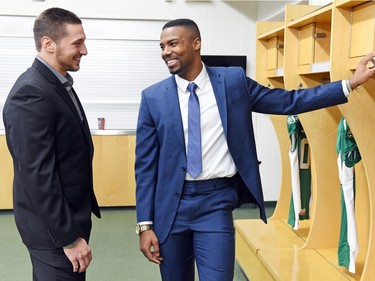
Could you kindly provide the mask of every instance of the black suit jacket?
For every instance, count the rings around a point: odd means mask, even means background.
[[[16,224],[24,243],[27,247],[41,249],[51,249],[63,247],[71,243],[78,237],[83,237],[88,241],[91,229],[91,211],[99,218],[100,213],[93,189],[92,161],[93,155],[93,145],[87,121],[82,107],[77,98],[84,120],[82,122],[67,91],[56,76],[42,63],[36,59],[31,67],[20,76],[10,92],[3,109],[3,117],[8,147],[13,159],[14,167],[13,201]]]

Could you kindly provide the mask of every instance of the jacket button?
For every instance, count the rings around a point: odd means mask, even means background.
[[[175,197],[179,197],[180,195],[177,191],[175,194]]]
[[[186,167],[181,167],[182,172],[186,172]]]

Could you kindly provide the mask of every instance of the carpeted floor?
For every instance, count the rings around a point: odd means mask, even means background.
[[[138,238],[134,232],[135,220],[135,208],[106,208],[102,210],[102,219],[97,219],[93,216],[93,229],[90,243],[93,253],[93,260],[87,272],[87,281],[160,281],[159,270],[158,266],[147,261],[139,250],[138,245]],[[0,211],[0,281],[27,281],[32,280],[31,275],[31,266],[27,250],[22,243],[15,225],[12,211]],[[253,218],[258,218],[259,212],[257,208],[249,206],[235,210],[234,215],[234,219]],[[247,280],[237,263],[236,265],[234,281],[247,281]],[[270,207],[266,209],[268,216],[272,215],[274,207]]]

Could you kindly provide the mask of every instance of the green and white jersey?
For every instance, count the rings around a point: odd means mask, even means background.
[[[291,145],[289,153],[291,172],[292,193],[291,197],[288,220],[288,224],[295,229],[298,229],[300,220],[309,219],[309,213],[311,197],[311,172],[310,165],[309,146],[306,135],[297,115],[288,116],[287,121],[287,125],[289,136],[291,141]]]
[[[338,249],[338,264],[347,268],[350,272],[355,273],[355,262],[358,252],[358,241],[355,217],[355,195],[356,191],[355,182],[355,170],[354,165],[361,160],[361,156],[355,141],[354,137],[349,128],[344,118],[342,118],[338,127],[338,134],[337,138],[336,149],[338,156],[338,167],[341,190],[341,220],[340,235]]]

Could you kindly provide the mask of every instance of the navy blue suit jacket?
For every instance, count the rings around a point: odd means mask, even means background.
[[[139,112],[137,130],[135,171],[136,181],[137,221],[154,221],[154,230],[159,239],[159,243],[163,243],[171,229],[179,203],[185,177],[187,163],[184,136],[176,83],[174,75],[164,80],[151,86],[143,91]],[[213,89],[230,152],[238,171],[237,178],[237,184],[240,203],[251,202],[259,206],[261,220],[267,221],[264,205],[259,169],[259,162],[256,151],[252,119],[252,112],[287,115],[305,112],[346,102],[347,100],[343,92],[341,81],[336,82],[314,88],[303,90],[288,91],[280,89],[270,89],[259,84],[246,76],[243,70],[238,67],[206,67]]]

